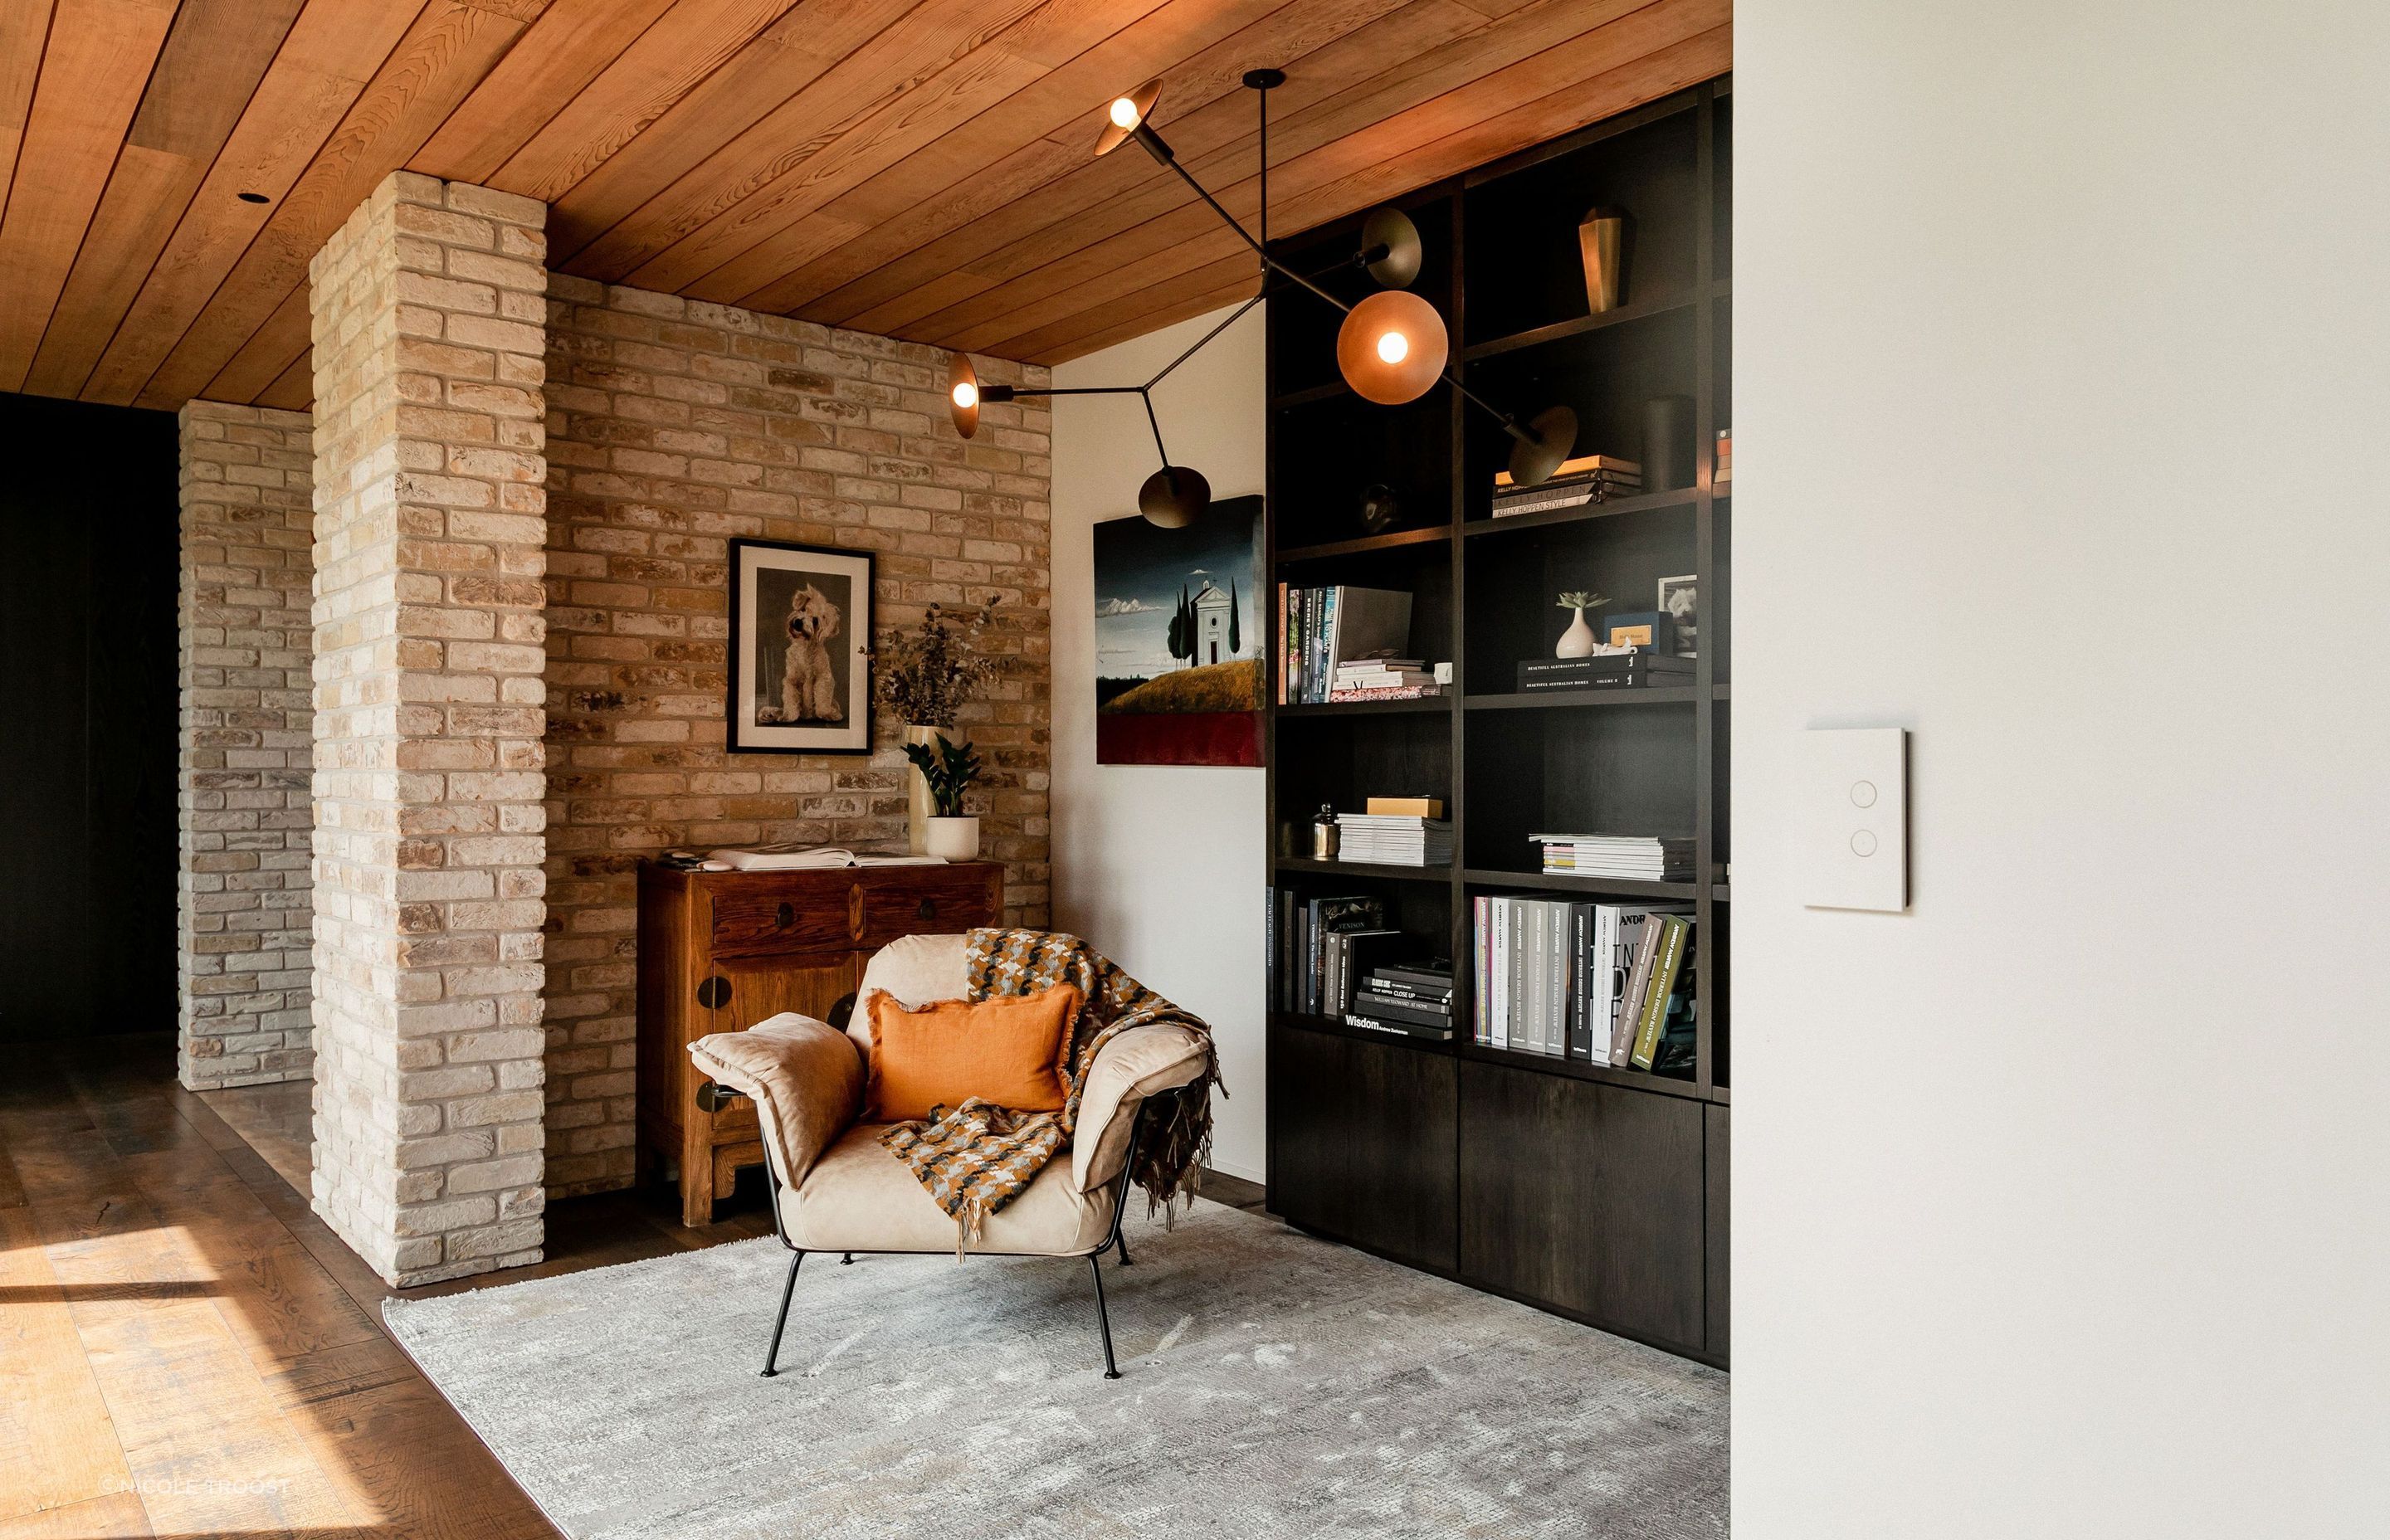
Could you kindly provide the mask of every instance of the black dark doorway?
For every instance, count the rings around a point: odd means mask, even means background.
[[[178,505],[176,422],[172,414],[0,393],[0,1040],[173,1030],[175,1020]]]

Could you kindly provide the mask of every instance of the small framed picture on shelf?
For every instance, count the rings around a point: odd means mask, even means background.
[[[1616,613],[1606,615],[1604,641],[1612,647],[1629,646],[1641,649],[1663,653],[1671,651],[1674,644],[1673,628],[1669,616],[1662,611]]]
[[[1699,636],[1697,573],[1660,578],[1656,584],[1655,609],[1671,622],[1676,655],[1689,657],[1697,655]]]

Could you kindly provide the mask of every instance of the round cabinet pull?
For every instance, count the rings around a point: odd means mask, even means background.
[[[778,905],[777,911],[777,926],[781,929],[787,929],[793,924],[795,914],[792,904],[784,902]]]
[[[936,910],[935,900],[926,897],[920,900],[917,909],[917,918],[923,919],[935,918]]]
[[[697,999],[701,1006],[709,1009],[716,1008],[727,1003],[731,996],[731,985],[726,978],[717,975],[703,980],[697,988]]]

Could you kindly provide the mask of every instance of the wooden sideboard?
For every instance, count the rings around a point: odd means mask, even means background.
[[[714,1201],[729,1195],[738,1169],[763,1162],[755,1109],[742,1098],[717,1111],[698,1105],[704,1082],[687,1052],[687,1044],[713,1033],[742,1031],[783,1011],[827,1019],[835,1002],[854,990],[871,954],[906,934],[956,932],[1002,922],[1004,868],[994,862],[763,872],[687,871],[642,863],[638,879],[637,1116],[643,1170],[677,1164],[685,1224],[710,1223]]]

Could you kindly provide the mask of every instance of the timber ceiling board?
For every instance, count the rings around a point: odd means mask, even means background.
[[[1252,259],[1176,179],[1138,152],[1090,153],[1109,96],[1154,75],[1165,81],[1155,123],[1226,207],[1250,223],[1258,212],[1253,103],[1239,77],[1263,64],[1289,73],[1271,103],[1271,228],[1292,233],[1727,71],[1732,0],[0,0],[0,389],[170,407],[195,397],[303,408],[310,397],[307,262],[379,181],[395,167],[522,192],[550,203],[551,263],[567,272],[999,355],[1056,363],[1251,294]]]

